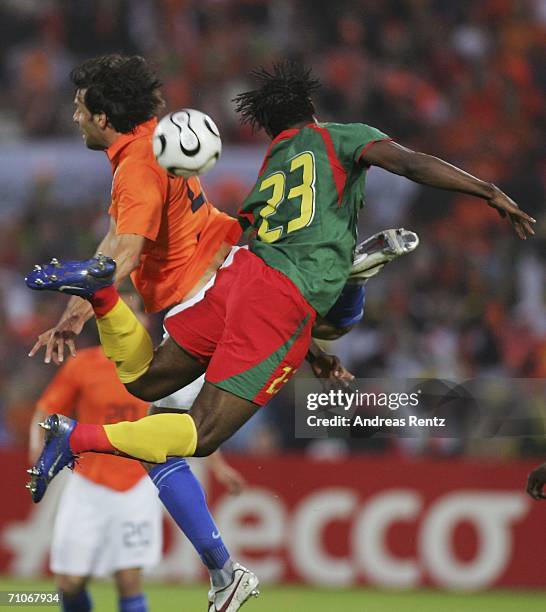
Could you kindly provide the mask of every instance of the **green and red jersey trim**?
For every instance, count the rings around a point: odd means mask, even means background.
[[[312,124],[307,126],[316,131],[320,134],[323,140],[325,147],[337,192],[338,196],[338,207],[341,207],[343,195],[347,177],[347,172],[339,160],[336,154],[334,145],[329,131],[325,128],[316,124]]]
[[[371,141],[366,144],[363,148],[358,158],[357,163],[361,163],[363,155],[374,145],[380,142],[392,141],[394,139],[386,137],[388,138],[383,138]],[[371,165],[365,162],[364,163],[365,165],[369,167]]]

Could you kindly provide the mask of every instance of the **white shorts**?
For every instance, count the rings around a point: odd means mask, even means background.
[[[188,411],[192,406],[196,398],[203,386],[205,379],[204,374],[196,380],[172,394],[153,402],[156,407],[175,409],[183,411]],[[206,292],[215,283],[216,275],[214,275],[202,289],[193,297],[180,303],[169,310],[165,317],[167,318],[192,306],[203,299]],[[241,248],[248,248],[244,247],[233,246],[231,250],[220,268],[230,265],[236,252]],[[169,336],[165,330],[164,339]]]
[[[162,514],[156,488],[148,477],[144,477],[131,489],[125,492],[119,492],[93,482],[75,472],[70,477],[61,495],[53,531],[50,564],[51,571],[57,574],[104,577],[122,569],[151,567],[159,563],[162,549]]]

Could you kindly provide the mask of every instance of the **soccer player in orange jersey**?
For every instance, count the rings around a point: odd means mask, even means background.
[[[97,251],[114,258],[117,263],[115,282],[117,286],[130,275],[134,285],[142,297],[147,312],[154,313],[175,305],[199,295],[240,237],[241,229],[237,220],[219,211],[209,203],[197,178],[185,179],[171,176],[156,163],[150,141],[163,102],[160,91],[161,83],[144,58],[109,55],[88,60],[71,72],[71,79],[76,89],[74,119],[88,148],[106,152],[113,173],[109,231],[98,246]],[[171,515],[192,542],[209,571],[213,588],[209,599],[215,599],[215,592],[240,583],[241,576],[250,577],[252,584],[247,596],[256,589],[257,579],[243,567],[232,561],[206,505],[203,492],[184,459],[175,458],[150,470],[150,476],[158,488],[160,498]],[[75,356],[75,339],[93,312],[88,302],[77,297],[70,300],[58,324],[42,334],[30,352],[31,357],[45,346],[45,362],[62,363],[65,347]],[[152,413],[174,410],[189,410],[203,383],[202,379],[172,395],[155,402]],[[233,597],[234,607],[240,594]]]
[[[102,577],[113,574],[119,598],[119,610],[144,612],[148,609],[141,582],[141,569],[158,564],[162,548],[161,512],[154,487],[140,463],[121,457],[89,454],[77,464],[62,493],[53,529],[50,566],[62,595],[63,610],[84,612],[93,608],[86,586],[91,576]],[[38,401],[30,431],[30,462],[34,462],[39,454],[42,444],[36,424],[57,411],[88,423],[99,422],[103,424],[135,420],[147,414],[148,404],[129,394],[117,378],[114,364],[106,358],[101,346],[82,350],[59,370]]]

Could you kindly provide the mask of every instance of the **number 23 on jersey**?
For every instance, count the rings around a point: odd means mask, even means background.
[[[302,169],[302,179],[300,183],[290,188],[286,196],[286,189],[287,177],[283,171],[277,171],[263,179],[259,188],[260,192],[271,190],[271,195],[259,213],[262,218],[258,231],[258,236],[263,242],[271,243],[280,239],[284,230],[283,225],[275,225],[275,214],[281,212],[279,208],[282,204],[282,212],[287,213],[283,206],[292,206],[288,213],[288,222],[286,226],[286,234],[290,233],[310,225],[313,220],[315,212],[315,161],[313,153],[306,150],[289,160],[290,166],[289,173],[293,174]]]

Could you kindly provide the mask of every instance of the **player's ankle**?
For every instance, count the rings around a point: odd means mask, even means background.
[[[232,583],[233,577],[233,562],[230,557],[223,566],[222,568],[216,569],[209,569],[211,584],[214,589],[219,589],[223,588],[227,586]]]
[[[108,314],[116,305],[120,297],[115,285],[109,285],[109,286],[98,289],[89,299],[97,318],[101,318]]]
[[[75,455],[90,451],[106,453],[115,453],[116,450],[109,441],[104,429],[103,425],[77,423],[70,437],[69,443],[72,451]]]

